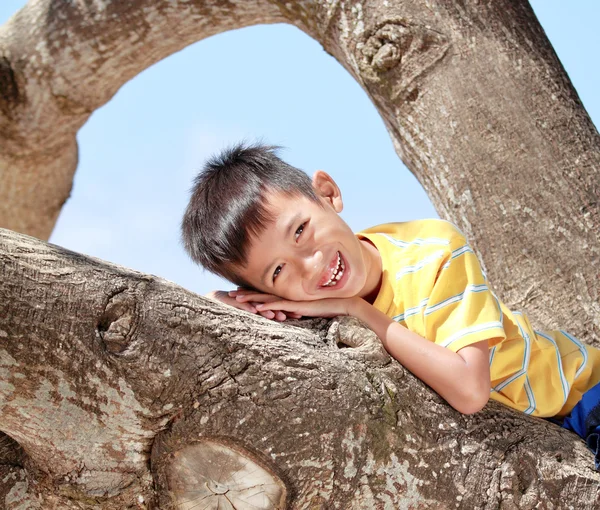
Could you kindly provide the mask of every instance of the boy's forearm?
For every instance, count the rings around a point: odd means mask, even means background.
[[[490,390],[489,367],[487,377],[483,376],[481,363],[470,366],[461,355],[434,343],[409,330],[393,320],[364,300],[360,299],[352,302],[349,313],[365,322],[379,337],[387,351],[405,367],[427,384],[456,409],[462,413],[469,414],[476,412],[482,408],[488,400]]]

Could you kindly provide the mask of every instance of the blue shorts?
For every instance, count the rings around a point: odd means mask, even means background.
[[[594,454],[595,458],[595,468],[600,470],[600,382],[583,394],[582,398],[574,407],[569,415],[563,420],[562,427],[574,432],[584,439]]]

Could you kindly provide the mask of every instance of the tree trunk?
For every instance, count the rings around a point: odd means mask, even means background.
[[[8,438],[0,443],[0,499],[7,508],[169,508],[172,504],[185,508],[300,508],[372,509],[377,508],[538,508],[551,500],[555,508],[596,508],[600,474],[592,470],[592,456],[576,436],[544,420],[530,418],[493,402],[475,416],[461,416],[387,355],[374,335],[353,319],[298,321],[281,325],[207,300],[160,279],[85,257],[22,235],[0,230],[1,287],[0,294],[0,403],[1,429],[23,447],[22,452]]]
[[[370,335],[351,322],[317,321],[280,325],[225,308],[156,279],[4,232],[1,244],[0,333],[0,430],[11,436],[0,438],[0,498],[7,508],[123,508],[176,503],[182,508],[239,501],[234,508],[399,508],[533,508],[552,500],[554,508],[595,508],[598,475],[590,470],[591,457],[578,440],[555,426],[493,405],[474,417],[461,417],[378,349],[373,339],[356,348],[339,349],[339,338],[354,345]],[[105,104],[124,83],[155,62],[196,41],[222,31],[258,23],[291,22],[316,39],[361,83],[382,115],[400,156],[428,191],[441,216],[456,222],[473,241],[502,300],[527,311],[537,326],[568,328],[588,342],[599,343],[600,205],[600,139],[526,1],[374,1],[189,0],[79,1],[39,0],[29,4],[0,30],[0,225],[47,238],[70,188],[77,161],[76,132],[94,110]]]

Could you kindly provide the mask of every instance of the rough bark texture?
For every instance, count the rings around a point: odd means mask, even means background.
[[[23,447],[23,453],[7,438],[0,442],[0,499],[7,508],[101,508],[170,507],[179,501],[181,509],[211,488],[214,499],[226,494],[227,473],[262,470],[285,490],[276,492],[292,509],[461,508],[597,508],[600,475],[592,469],[592,457],[577,437],[550,423],[517,413],[493,403],[476,416],[461,416],[386,355],[372,334],[353,319],[304,321],[281,325],[219,305],[160,279],[91,259],[4,229],[0,233],[0,277],[5,284],[0,288],[0,428]],[[206,469],[206,447],[233,453],[235,458],[221,466],[216,481]],[[200,496],[196,508],[213,508]],[[274,499],[263,508],[284,508]],[[254,508],[242,502],[230,508]],[[239,497],[251,497],[237,486]]]
[[[265,504],[275,509],[281,496],[290,508],[597,508],[598,474],[591,470],[591,459],[579,440],[550,424],[523,416],[492,404],[475,417],[461,417],[382,353],[366,332],[351,323],[314,322],[279,325],[227,309],[159,280],[4,232],[0,241],[0,431],[9,435],[0,437],[0,501],[8,508],[117,508],[182,505],[194,500],[190,471],[202,470],[198,452],[209,447],[217,459],[228,457],[229,475],[257,466],[276,495]],[[120,86],[153,63],[198,40],[222,31],[258,23],[291,22],[319,41],[364,87],[383,117],[400,156],[423,184],[442,216],[456,222],[474,242],[502,299],[527,311],[536,325],[568,327],[588,342],[599,342],[600,207],[599,190],[600,139],[526,1],[521,0],[469,1],[357,1],[191,0],[78,1],[40,0],[31,2],[0,30],[0,225],[46,238],[68,194],[77,162],[76,133],[92,112],[110,99]],[[219,502],[242,492],[200,472],[201,491]],[[339,349],[338,338],[351,343],[359,348]]]
[[[93,111],[109,100],[121,85],[155,62],[196,41],[222,31],[258,23],[291,22],[317,40],[359,81],[381,113],[401,158],[422,183],[441,216],[457,223],[474,243],[502,299],[512,307],[525,308],[538,328],[566,327],[588,342],[597,343],[600,337],[599,277],[600,273],[600,138],[526,0],[470,1],[379,0],[290,2],[267,0],[193,0],[176,3],[160,0],[62,2],[57,0],[39,0],[28,5],[0,29],[0,141],[0,225],[47,239],[70,189],[77,161],[76,132]]]

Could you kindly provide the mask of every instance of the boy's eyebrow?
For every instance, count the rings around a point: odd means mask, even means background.
[[[289,221],[285,231],[286,235],[288,238],[292,230],[295,225],[300,219],[302,217],[302,213],[298,212]]]
[[[285,228],[285,238],[289,237],[291,232],[296,224],[302,216],[302,212],[298,212],[292,217]],[[271,263],[269,263],[265,269],[261,277],[262,284],[268,284],[267,276],[271,268]]]

